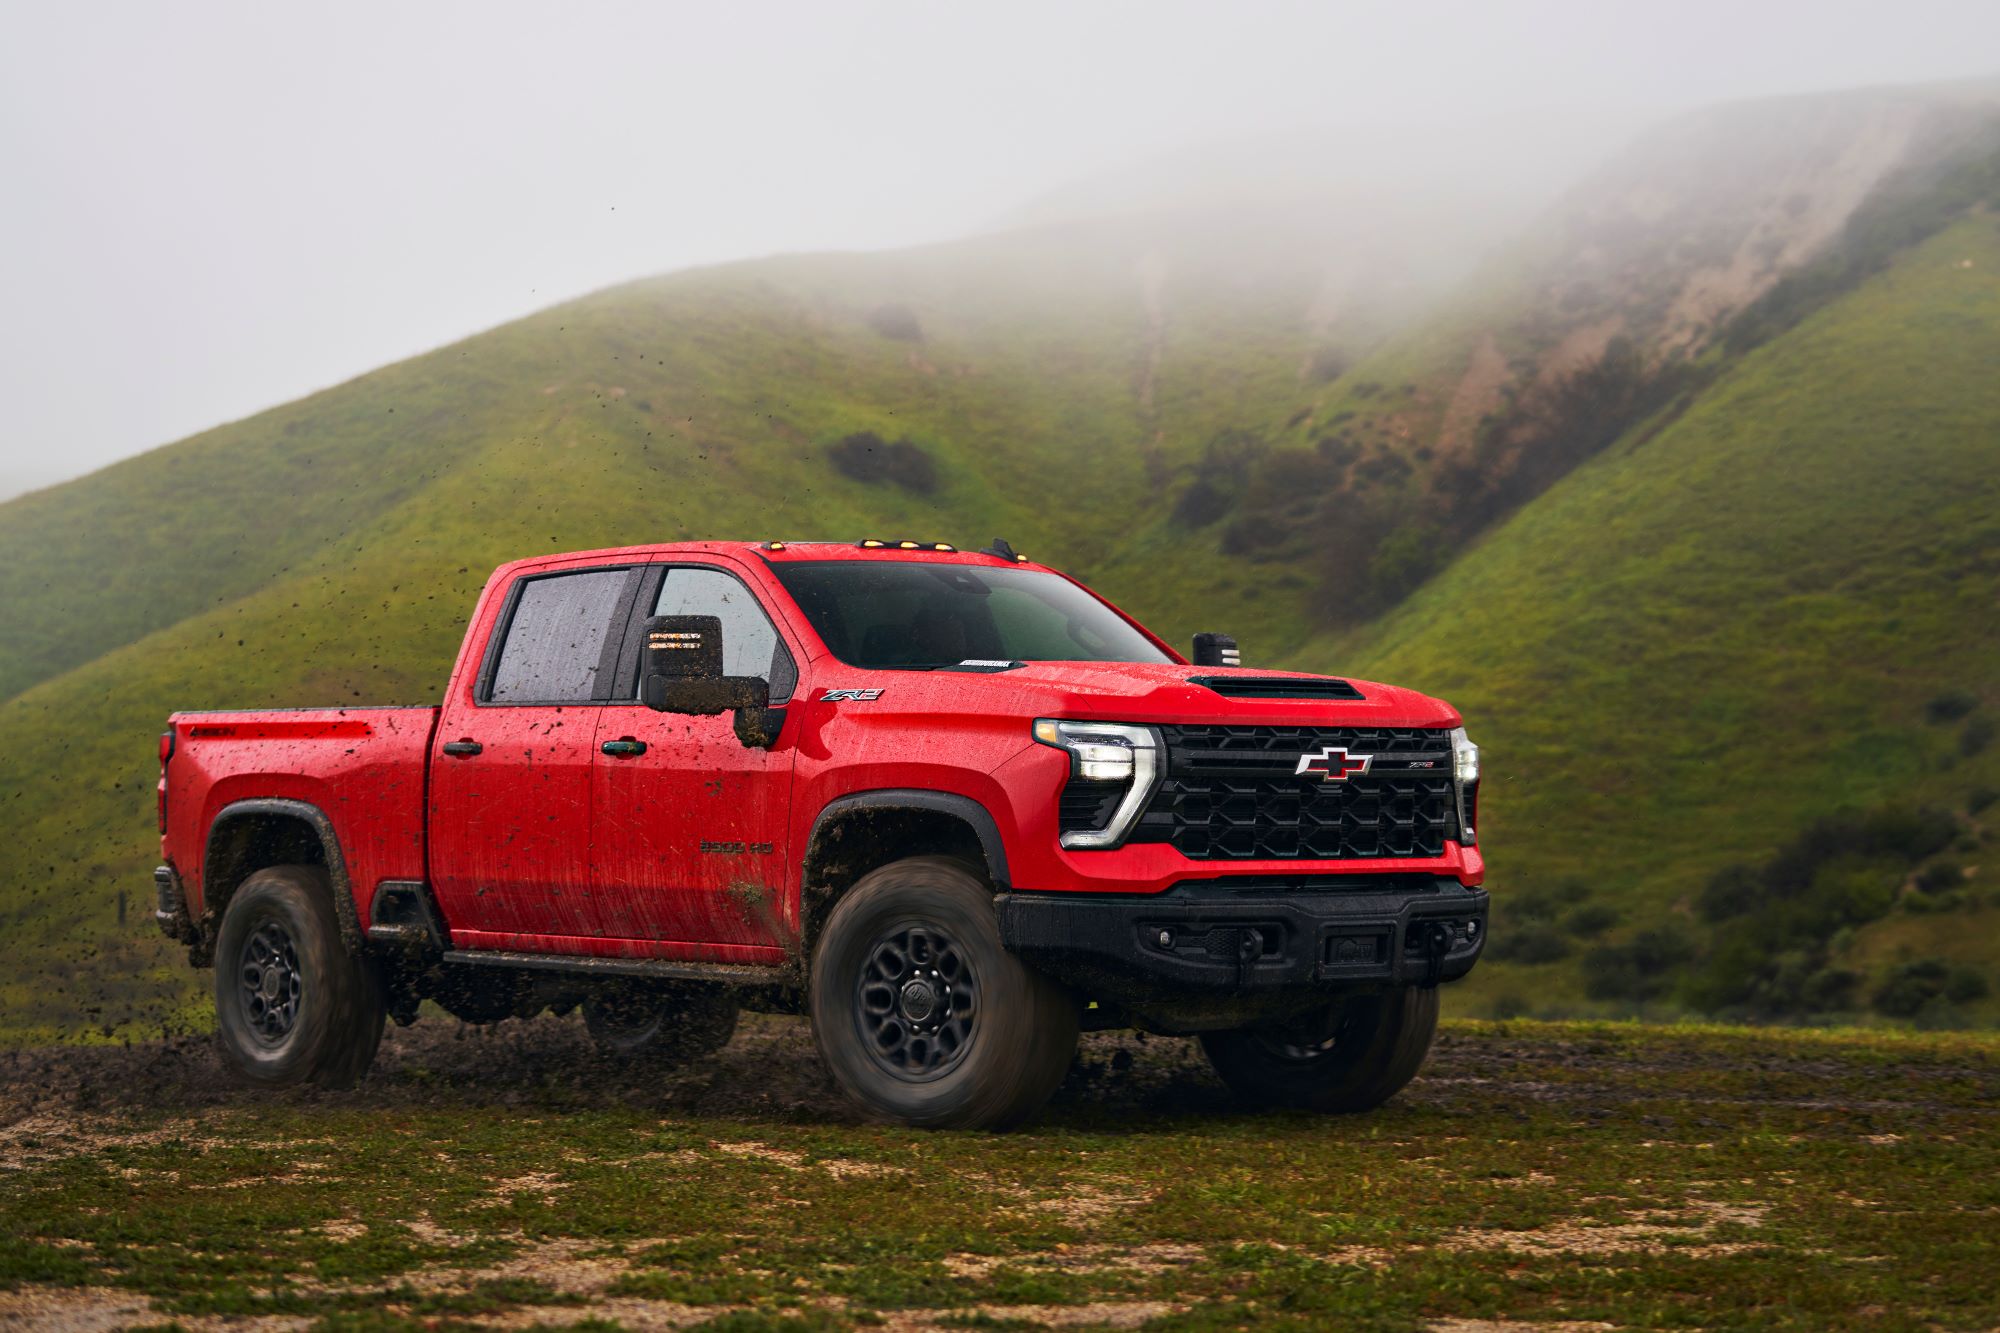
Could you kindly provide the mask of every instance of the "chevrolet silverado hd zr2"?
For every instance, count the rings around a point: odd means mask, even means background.
[[[579,1007],[596,1040],[634,1058],[686,1059],[727,1042],[740,1006],[809,1013],[820,1050],[843,1086],[871,1112],[910,1124],[999,1126],[1031,1115],[1064,1076],[1081,1025],[1197,1035],[1222,1079],[1248,1101],[1342,1111],[1377,1106],[1414,1076],[1433,1038],[1440,983],[1465,975],[1484,947],[1487,898],[1475,835],[1478,756],[1448,704],[1390,685],[1238,668],[1231,640],[1200,635],[1193,663],[1073,580],[1012,553],[871,540],[863,543],[688,543],[543,557],[502,566],[484,589],[439,707],[178,713],[161,739],[159,922],[214,974],[221,1047],[234,1069],[260,1084],[350,1084],[368,1069],[387,1018],[411,1023],[425,999],[474,1024]]]

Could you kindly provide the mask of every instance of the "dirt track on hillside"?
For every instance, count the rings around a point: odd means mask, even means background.
[[[209,1036],[190,1036],[123,1046],[37,1048],[0,1053],[0,1125],[48,1111],[187,1110],[273,1103],[387,1108],[448,1106],[562,1109],[614,1106],[756,1121],[856,1122],[861,1118],[830,1080],[803,1019],[748,1014],[725,1050],[683,1069],[667,1070],[599,1055],[577,1019],[540,1018],[476,1028],[440,1018],[389,1031],[368,1080],[351,1092],[306,1088],[276,1092],[242,1086],[225,1073]],[[1487,1103],[1503,1087],[1508,1101],[1574,1104],[1582,1115],[1651,1098],[1649,1071],[1684,1087],[1677,1101],[1691,1109],[1763,1104],[1865,1111],[1875,1106],[1913,1111],[1932,1101],[2000,1107],[2000,1072],[1917,1058],[1877,1070],[1884,1101],[1827,1093],[1818,1082],[1835,1069],[1807,1047],[1793,1054],[1772,1043],[1734,1052],[1699,1043],[1635,1043],[1486,1030],[1442,1031],[1426,1069],[1402,1099],[1446,1111]],[[1192,1041],[1122,1033],[1088,1034],[1052,1109],[1058,1115],[1112,1116],[1223,1113],[1234,1107]],[[1707,1070],[1718,1076],[1712,1092],[1688,1097],[1683,1078]]]

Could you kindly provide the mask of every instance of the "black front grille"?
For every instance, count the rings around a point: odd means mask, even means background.
[[[1162,727],[1167,753],[1166,772],[1131,841],[1169,842],[1192,859],[1360,859],[1439,856],[1459,835],[1449,731],[1440,729],[1207,726]],[[1340,765],[1347,775],[1338,781],[1296,771],[1303,757]],[[1368,771],[1357,771],[1364,755]]]

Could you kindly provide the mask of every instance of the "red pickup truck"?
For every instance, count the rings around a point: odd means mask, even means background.
[[[500,567],[482,593],[440,706],[175,713],[160,740],[158,922],[213,968],[221,1047],[239,1073],[262,1084],[349,1084],[367,1072],[387,1019],[414,1022],[425,999],[474,1024],[579,1007],[595,1039],[633,1057],[687,1058],[727,1042],[740,1007],[809,1014],[820,1050],[843,1086],[874,1114],[916,1125],[1001,1126],[1031,1115],[1064,1076],[1081,1027],[1196,1035],[1229,1087],[1253,1102],[1351,1111],[1379,1104],[1415,1075],[1435,1031],[1438,984],[1465,975],[1483,949],[1488,902],[1475,835],[1479,756],[1447,703],[1385,684],[1239,668],[1231,639],[1197,635],[1193,663],[1084,586],[997,543],[977,554],[934,542],[686,543],[539,557]]]

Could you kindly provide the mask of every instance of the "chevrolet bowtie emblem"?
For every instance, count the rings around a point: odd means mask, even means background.
[[[1348,777],[1369,772],[1374,756],[1351,754],[1341,747],[1328,746],[1315,753],[1300,755],[1295,772],[1296,776],[1315,775],[1328,782],[1344,781]]]

